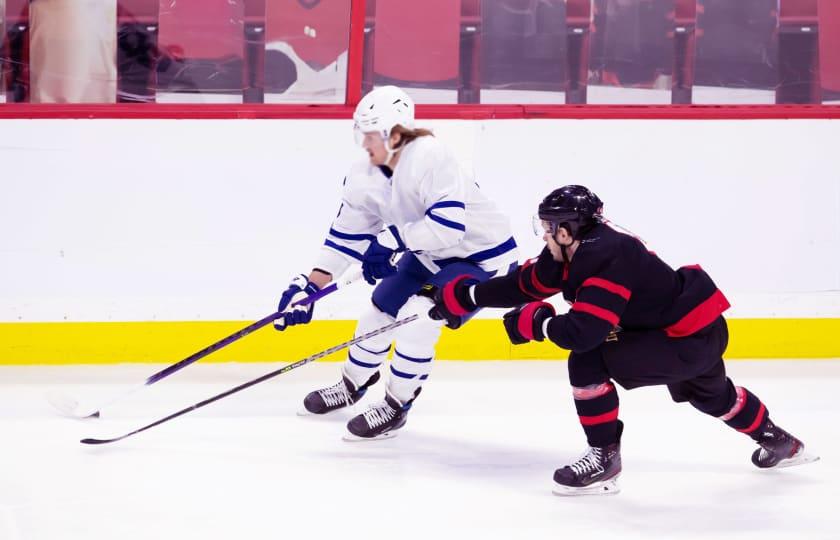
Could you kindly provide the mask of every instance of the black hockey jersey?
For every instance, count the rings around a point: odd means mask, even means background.
[[[554,260],[547,246],[537,258],[527,261],[510,274],[475,285],[474,293],[476,304],[481,307],[510,307],[548,298],[560,292],[571,307],[568,313],[552,318],[547,327],[547,337],[560,347],[579,352],[588,351],[600,345],[616,327],[626,330],[661,330],[671,337],[681,337],[691,335],[712,323],[729,307],[729,303],[705,271],[698,266],[687,266],[675,271],[635,238],[617,231],[606,224],[598,224],[584,236],[569,265]]]

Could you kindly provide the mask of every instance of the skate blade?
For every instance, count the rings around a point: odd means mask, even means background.
[[[617,477],[602,482],[598,482],[588,486],[579,488],[562,485],[554,482],[552,491],[555,495],[562,496],[575,496],[598,495],[614,495],[620,492],[620,488],[617,482]]]
[[[776,469],[789,467],[804,464],[810,463],[820,460],[819,456],[802,451],[790,458],[782,460],[772,468]]]
[[[365,438],[367,437],[359,437],[348,432],[343,435],[342,439],[347,442],[366,442],[373,441],[390,439],[396,437],[397,433],[396,431],[390,431],[374,437]]]

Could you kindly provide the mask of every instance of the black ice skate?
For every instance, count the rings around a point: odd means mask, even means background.
[[[768,418],[760,428],[758,443],[761,447],[752,454],[752,463],[760,468],[781,468],[816,461],[820,457],[805,453],[804,444],[792,435],[777,426]]]
[[[357,387],[346,375],[342,375],[342,380],[335,385],[311,392],[305,397],[304,402],[305,411],[300,412],[301,415],[315,414],[325,414],[350,405],[358,401],[366,392],[368,388],[379,380],[380,375],[377,370],[365,384]]]
[[[414,399],[412,399],[406,403],[402,403],[386,390],[385,399],[370,406],[367,410],[351,419],[346,426],[349,432],[342,438],[349,442],[388,439],[396,436],[396,431],[405,425],[408,412]],[[415,396],[420,393],[418,388]]]
[[[617,483],[617,479],[621,471],[620,444],[616,443],[603,447],[590,447],[586,454],[577,461],[573,463],[555,471],[553,493],[562,496],[595,495],[614,494],[620,491]]]

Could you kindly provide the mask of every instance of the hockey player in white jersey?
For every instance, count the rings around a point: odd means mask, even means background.
[[[337,384],[308,393],[303,402],[306,412],[323,415],[357,402],[380,377],[379,369],[394,345],[393,356],[382,399],[348,421],[348,440],[386,439],[405,424],[407,413],[430,373],[443,322],[431,319],[428,313],[434,302],[420,291],[427,284],[440,286],[465,273],[483,281],[516,267],[518,254],[508,220],[461,169],[450,151],[429,130],[415,128],[413,100],[394,85],[375,89],[361,100],[354,113],[356,141],[367,151],[369,159],[354,165],[344,180],[341,206],[310,274],[296,276],[281,297],[278,309],[286,314],[274,323],[277,330],[311,321],[312,306],[289,308],[296,300],[317,291],[355,263],[361,263],[366,281],[376,285],[370,303],[356,326],[357,336],[411,315],[419,315],[416,321],[350,347]],[[395,253],[400,256],[398,263],[393,263]]]

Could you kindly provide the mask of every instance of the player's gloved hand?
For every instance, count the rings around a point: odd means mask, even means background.
[[[446,325],[453,330],[460,327],[463,321],[462,317],[476,310],[477,306],[470,297],[469,290],[470,286],[480,281],[467,273],[458,276],[435,291],[433,298],[434,305],[429,312],[430,318],[437,320],[444,320]]]
[[[396,273],[397,269],[393,261],[395,254],[406,250],[406,246],[402,240],[396,227],[392,225],[386,228],[381,232],[377,236],[370,244],[363,256],[362,265],[364,279],[370,284],[374,285],[378,279],[382,279]]]
[[[504,326],[512,344],[523,344],[533,340],[538,341],[542,341],[546,338],[542,331],[544,320],[555,316],[555,311],[553,306],[545,302],[532,302],[504,314],[503,319]]]
[[[293,306],[293,304],[320,290],[318,286],[308,280],[305,275],[301,274],[294,277],[288,287],[282,294],[278,306],[278,311],[283,312],[283,316],[275,319],[273,323],[276,330],[281,331],[292,325],[310,323],[313,313],[314,303],[306,305]]]

